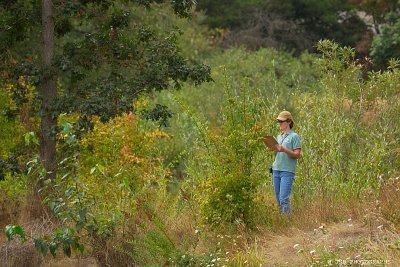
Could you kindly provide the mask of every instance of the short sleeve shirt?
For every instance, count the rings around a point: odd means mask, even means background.
[[[289,157],[285,152],[277,152],[274,163],[273,164],[273,170],[281,171],[285,171],[293,173],[296,171],[297,159]],[[296,133],[293,131],[291,131],[286,134],[280,134],[277,138],[277,142],[287,148],[293,151],[293,150],[301,148],[301,143],[300,136]]]

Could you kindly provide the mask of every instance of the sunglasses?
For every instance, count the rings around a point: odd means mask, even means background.
[[[278,123],[288,122],[288,120],[283,121],[281,120],[277,120],[277,124]]]

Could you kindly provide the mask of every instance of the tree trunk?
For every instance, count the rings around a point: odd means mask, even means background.
[[[55,129],[57,125],[57,118],[51,111],[51,106],[57,96],[56,81],[52,65],[54,56],[54,28],[53,5],[52,0],[43,0],[42,5],[42,18],[43,40],[43,55],[44,75],[40,92],[42,100],[41,128],[40,137],[40,158],[45,169],[46,169],[49,178],[54,178],[56,169],[56,140]]]
[[[54,28],[53,5],[52,0],[42,0],[42,15],[43,61],[43,78],[39,92],[41,100],[41,124],[39,136],[40,141],[39,150],[40,161],[46,172],[46,179],[54,179],[56,174],[56,136],[55,131],[57,124],[57,118],[51,111],[51,107],[57,95],[56,80],[52,66],[54,55]],[[38,177],[32,177],[32,181],[30,191],[28,197],[28,212],[30,218],[39,218],[44,216],[48,217],[48,210],[42,204],[42,198],[39,193],[39,189],[43,188],[43,179],[38,179]]]

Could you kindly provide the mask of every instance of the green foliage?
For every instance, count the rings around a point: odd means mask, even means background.
[[[371,55],[378,66],[382,67],[386,67],[390,58],[400,58],[400,34],[399,36],[400,28],[400,15],[396,12],[386,14],[384,24],[382,25],[382,29],[381,34],[377,35],[374,39],[372,45],[371,51]]]
[[[173,113],[169,110],[167,106],[156,104],[156,105],[153,109],[149,110],[143,110],[141,113],[142,117],[149,120],[155,121],[159,121],[160,125],[160,127],[163,126],[167,127],[169,124],[168,119],[172,117]]]
[[[20,170],[18,155],[19,146],[22,142],[23,130],[19,122],[20,118],[16,115],[15,108],[13,101],[11,101],[9,93],[5,89],[1,88],[0,91],[0,182],[7,179],[9,180],[9,175],[16,172]],[[4,184],[0,184],[0,190],[4,190],[8,191],[8,189],[3,187]]]
[[[44,239],[40,238],[34,238],[26,235],[22,227],[18,225],[7,225],[5,228],[5,233],[8,240],[11,241],[15,236],[19,236],[23,241],[27,241],[27,238],[33,239],[36,248],[41,254],[45,256],[49,250],[53,257],[56,257],[56,252],[59,247],[62,247],[64,254],[69,257],[71,256],[71,250],[78,250],[82,253],[84,249],[83,245],[78,242],[78,238],[74,236],[75,230],[71,228],[58,229],[55,231],[55,235],[52,239],[48,237]]]
[[[124,114],[124,115],[104,124],[99,121],[95,121],[94,129],[85,136],[80,142],[82,149],[80,174],[90,184],[95,183],[100,186],[96,188],[94,196],[102,199],[107,196],[109,208],[116,206],[114,201],[121,202],[117,199],[124,201],[119,193],[113,192],[113,188],[123,183],[127,178],[128,186],[122,190],[128,190],[127,194],[140,192],[141,189],[152,184],[157,185],[163,184],[167,169],[162,166],[162,159],[157,148],[158,142],[170,139],[169,135],[165,132],[159,129],[156,124],[142,119],[134,114]],[[141,105],[138,101],[137,108]],[[142,109],[148,109],[144,105]],[[101,193],[100,189],[105,190]]]
[[[205,21],[209,26],[214,28],[219,27],[227,28],[236,27],[243,25],[243,21],[247,21],[247,17],[252,9],[262,6],[264,1],[260,0],[256,0],[246,1],[242,0],[226,1],[218,1],[206,0],[201,2],[200,0],[196,8],[200,10],[204,10],[207,15]]]
[[[352,11],[348,3],[340,0],[330,1],[307,0],[301,1],[289,0],[291,8],[288,13],[286,10],[283,14],[290,17],[296,21],[300,21],[306,32],[314,43],[321,39],[332,39],[344,46],[350,46],[354,47],[361,39],[362,36],[367,30],[365,23]],[[277,6],[281,6],[280,1],[271,1]]]
[[[338,0],[332,1],[304,0],[274,0],[264,1],[260,0],[246,1],[237,0],[233,1],[201,1],[196,8],[205,10],[206,17],[205,22],[211,27],[217,27],[230,28],[239,35],[244,31],[249,30],[246,34],[251,35],[251,38],[245,39],[251,44],[239,43],[252,48],[251,43],[258,38],[262,46],[264,38],[267,46],[282,47],[290,51],[294,50],[300,53],[304,50],[313,51],[312,44],[323,38],[333,39],[343,45],[355,46],[360,41],[367,29],[366,25],[353,11],[351,6],[345,1]],[[289,28],[289,33],[284,32]],[[235,39],[240,40],[240,35]]]
[[[19,176],[15,174],[7,173],[0,182],[0,190],[1,194],[0,201],[4,207],[7,207],[11,209],[12,202],[13,203],[23,201],[23,198],[26,192],[27,186],[27,177],[28,176],[24,175]]]
[[[234,95],[237,95],[240,90],[242,82],[245,77],[248,81],[250,94],[256,94],[266,101],[271,100],[277,101],[280,108],[290,108],[290,104],[285,100],[290,97],[291,92],[316,90],[316,82],[321,75],[316,68],[315,59],[312,55],[305,53],[301,55],[298,59],[287,53],[277,51],[273,49],[264,49],[254,52],[239,48],[227,50],[210,58],[209,63],[212,68],[212,75],[214,82],[200,85],[197,89],[190,85],[183,87],[182,90],[173,93],[165,91],[160,93],[157,97],[157,102],[168,106],[175,114],[179,114],[178,109],[173,103],[172,95],[178,96],[187,102],[213,126],[218,126],[222,123],[221,103],[224,102],[224,98],[226,91],[226,77],[229,77],[229,85]],[[175,123],[172,117],[171,124],[174,129],[190,125],[190,122],[183,122]],[[184,120],[184,114],[180,114],[180,119]],[[185,129],[189,132],[193,129]]]
[[[375,24],[375,26],[384,22],[384,18],[387,13],[395,12],[398,8],[400,3],[396,0],[383,0],[379,1],[373,0],[368,0],[364,1],[356,1],[351,4],[357,7],[357,9],[364,11],[372,16]]]
[[[19,236],[23,239],[21,240],[26,240],[26,236],[24,231],[21,226],[17,225],[7,225],[5,228],[5,232],[6,236],[9,241],[13,239],[17,234]]]
[[[275,117],[281,109],[289,109],[295,117],[295,130],[302,138],[303,149],[293,190],[293,207],[295,211],[305,203],[326,203],[321,201],[364,201],[365,194],[387,194],[386,205],[382,205],[382,214],[390,221],[398,224],[398,215],[394,208],[398,193],[390,185],[383,190],[382,185],[388,180],[398,176],[400,159],[399,146],[400,126],[396,121],[400,111],[398,91],[400,77],[398,60],[392,60],[387,71],[368,73],[368,79],[364,79],[363,66],[355,58],[353,49],[325,40],[316,45],[322,56],[303,54],[298,58],[267,48],[253,53],[242,49],[231,49],[208,59],[214,82],[196,87],[192,84],[185,84],[180,91],[165,91],[154,94],[154,98],[142,98],[133,104],[137,113],[125,113],[105,123],[94,115],[92,130],[78,139],[75,122],[79,120],[79,114],[64,114],[60,116],[58,137],[59,173],[54,181],[43,180],[49,193],[46,202],[62,221],[62,228],[48,237],[35,237],[35,247],[43,254],[62,250],[67,255],[88,246],[96,256],[106,248],[98,244],[107,243],[107,256],[111,256],[111,248],[130,257],[132,263],[142,266],[205,266],[216,263],[218,258],[229,259],[229,265],[242,266],[246,260],[251,265],[267,264],[257,252],[239,247],[235,253],[225,254],[217,238],[213,239],[223,228],[209,228],[201,223],[227,226],[235,237],[245,225],[274,231],[292,225],[292,221],[280,216],[274,200],[271,178],[267,171],[273,160],[273,155],[266,152],[261,139],[265,133],[276,135]],[[27,176],[17,177],[7,174],[0,184],[1,193],[19,196],[25,189]],[[45,177],[45,173],[36,158],[28,164],[28,176]],[[171,127],[160,128],[157,121],[144,120],[139,114],[145,114],[149,119],[168,118]],[[9,226],[8,236],[21,236],[21,229]],[[114,23],[124,23],[124,16],[117,10]],[[184,211],[189,214],[182,222],[173,217]],[[334,255],[322,255],[321,264],[325,264]],[[208,231],[209,236],[197,234],[199,224],[202,231]],[[154,210],[148,212],[146,205],[155,205]],[[32,146],[33,137],[28,131],[27,136]],[[174,116],[165,109],[167,104]],[[129,247],[123,243],[130,238]]]
[[[190,187],[198,189],[192,193],[201,206],[203,218],[210,223],[215,224],[227,222],[243,222],[248,225],[252,225],[252,214],[255,208],[255,196],[257,189],[263,178],[258,171],[258,167],[253,165],[255,155],[260,149],[260,143],[263,133],[263,127],[260,126],[261,118],[265,116],[265,104],[258,95],[248,91],[248,81],[244,80],[239,95],[234,95],[230,88],[226,87],[226,96],[223,110],[223,121],[220,130],[214,132],[208,128],[207,124],[201,121],[190,108],[186,107],[186,111],[194,119],[200,134],[199,139],[196,143],[196,148],[188,163],[188,170],[191,183]]]
[[[3,159],[8,157],[16,146],[21,140],[23,133],[22,128],[14,111],[15,106],[13,104],[7,91],[2,87],[0,90],[0,158]]]
[[[84,227],[91,230],[89,223],[87,223],[85,210],[88,208],[82,206],[82,200],[86,196],[77,190],[75,192],[70,188],[65,191],[65,195],[56,199],[52,199],[51,196],[55,196],[54,192],[65,185],[63,182],[53,185],[50,179],[46,180],[46,172],[40,164],[38,158],[35,158],[27,163],[27,175],[42,180],[45,186],[44,188],[40,188],[39,193],[51,189],[52,185],[56,190],[53,191],[53,195],[49,195],[45,200],[53,211],[55,215],[64,221],[64,223],[68,222],[68,219],[75,219],[78,217],[75,228],[67,228],[57,229],[52,238],[46,235],[43,237],[35,237],[26,235],[24,230],[18,225],[9,225],[5,227],[5,233],[9,241],[12,240],[15,235],[19,235],[22,239],[24,241],[31,239],[33,240],[36,248],[44,257],[48,251],[55,257],[58,249],[62,248],[64,254],[70,257],[72,250],[78,250],[82,253],[84,248],[83,244],[79,243],[79,237],[75,235],[75,229],[79,231]],[[75,164],[71,164],[68,168],[70,170],[74,170]],[[63,176],[64,181],[69,175],[69,173]],[[72,203],[76,206],[69,206],[67,205]],[[25,180],[24,185],[24,190],[27,184]],[[68,206],[68,211],[64,210]],[[63,163],[69,160],[65,159]],[[76,212],[80,213],[77,215],[74,213]],[[15,198],[13,203],[16,203]]]
[[[191,239],[192,233],[186,233],[186,235],[180,237],[171,231],[171,223],[164,220],[162,216],[166,214],[164,211],[160,211],[154,206],[159,199],[153,196],[140,206],[141,211],[145,214],[148,221],[137,225],[139,232],[129,240],[125,241],[133,250],[125,249],[126,246],[118,245],[118,250],[127,255],[138,265],[165,266],[206,266],[213,263],[217,260],[209,254],[200,255],[194,252],[199,242],[198,235]],[[166,207],[168,210],[173,211],[174,215],[168,213],[169,216],[175,216],[179,214],[174,211],[175,207],[167,206],[173,203],[172,199],[168,198]],[[139,250],[133,248],[144,248]]]
[[[34,132],[29,132],[25,133],[24,137],[25,145],[29,146],[29,145],[33,144],[35,145],[39,145],[39,141],[36,136]]]
[[[17,86],[21,77],[30,85],[40,88],[43,81],[53,77],[58,77],[58,94],[50,102],[51,108],[47,111],[53,116],[64,113],[76,112],[81,116],[76,125],[85,132],[92,126],[90,119],[97,114],[104,122],[115,116],[133,109],[132,100],[143,93],[175,87],[179,88],[182,82],[191,81],[197,84],[210,80],[210,70],[208,66],[194,62],[194,58],[189,62],[181,53],[177,44],[180,31],[173,24],[159,29],[155,23],[135,14],[146,14],[145,8],[161,9],[170,5],[162,5],[163,1],[97,1],[54,2],[55,22],[56,26],[54,63],[50,69],[43,69],[41,61],[41,41],[29,36],[41,36],[34,33],[40,31],[40,6],[34,1],[16,1],[1,4],[0,9],[4,17],[2,28],[9,39],[2,47],[2,62],[1,67],[5,81]],[[178,15],[184,17],[189,16],[194,1],[171,1],[173,11],[169,11],[168,16]],[[11,22],[21,20],[16,16],[28,11],[33,14],[29,16],[21,16],[23,25],[27,24],[26,31],[31,34],[14,36],[14,30],[20,26]],[[40,100],[33,103],[40,105]]]
[[[70,258],[72,250],[78,250],[81,254],[84,250],[84,245],[80,244],[78,238],[74,237],[75,231],[73,228],[65,228],[63,229],[58,229],[55,231],[55,235],[53,239],[49,240],[37,238],[38,239],[34,239],[34,243],[36,248],[42,255],[46,256],[48,251],[55,257],[58,248],[62,247],[63,253]]]
[[[398,140],[399,127],[392,123],[399,106],[394,82],[399,79],[398,69],[381,73],[371,73],[368,81],[360,80],[361,66],[351,58],[351,49],[341,48],[334,43],[325,42],[319,44],[319,48],[324,55],[320,62],[321,71],[325,73],[321,80],[322,91],[315,95],[308,94],[296,95],[293,99],[300,134],[303,136],[303,158],[301,162],[296,185],[298,201],[303,197],[312,196],[317,192],[323,196],[331,196],[347,198],[360,197],[368,190],[375,191],[380,187],[383,177],[387,179],[399,171],[393,167],[399,159],[399,154],[391,148]]]
[[[8,47],[11,47],[21,40],[27,38],[36,39],[35,36],[29,36],[32,29],[33,25],[30,21],[35,20],[40,21],[40,15],[39,11],[38,6],[40,6],[39,1],[35,0],[23,1],[25,0],[19,0],[17,1],[2,1],[0,8],[0,33],[1,31],[0,40],[0,54],[2,54],[6,51]],[[28,49],[30,47],[25,47]]]
[[[195,0],[179,0],[177,1],[172,1],[171,3],[173,8],[175,12],[176,13],[182,17],[188,17],[190,16],[190,12],[193,6],[196,2]],[[149,8],[152,3],[156,3],[158,4],[166,2],[168,2],[164,0],[135,0],[132,2],[137,2],[138,4],[143,5]]]
[[[60,229],[55,232],[53,238],[41,237],[34,238],[36,248],[44,255],[49,251],[54,255],[58,249],[62,249],[67,256],[71,256],[71,251],[76,250],[82,252],[84,247],[79,241],[79,237],[86,233],[91,237],[91,241],[96,242],[107,240],[121,231],[125,231],[125,221],[135,214],[137,202],[143,191],[159,186],[162,193],[164,189],[163,176],[168,175],[168,169],[161,166],[161,160],[157,158],[156,144],[160,138],[169,138],[167,134],[159,130],[158,127],[132,114],[125,114],[105,124],[96,119],[93,130],[80,140],[75,137],[75,131],[72,122],[76,117],[62,116],[60,121],[59,146],[59,152],[64,156],[58,165],[58,175],[54,180],[46,179],[45,172],[40,166],[38,159],[31,160],[28,169],[29,175],[39,176],[45,186],[39,192],[47,192],[44,201],[67,228]],[[136,102],[138,108],[143,104]]]
[[[177,36],[181,33],[174,26],[164,31],[159,31],[131,14],[142,5],[148,8],[154,2],[159,4],[165,1],[93,1],[55,2],[51,1],[44,3],[42,12],[51,14],[49,16],[42,14],[43,22],[37,16],[40,12],[40,5],[35,5],[37,1],[27,1],[1,2],[0,7],[1,22],[0,27],[11,39],[0,46],[2,80],[14,90],[16,96],[22,95],[21,104],[29,103],[24,91],[20,94],[19,89],[32,89],[32,110],[40,110],[41,123],[40,134],[40,157],[47,171],[45,175],[52,178],[56,177],[56,143],[54,139],[57,131],[57,119],[60,114],[78,114],[79,118],[76,122],[76,136],[87,132],[93,125],[93,117],[98,116],[103,123],[127,111],[133,111],[133,100],[143,93],[166,89],[172,87],[179,88],[182,82],[193,81],[195,85],[211,80],[209,67],[195,62],[189,62],[180,52],[177,42]],[[194,1],[170,1],[176,14],[187,18]],[[21,20],[17,15],[26,11],[30,12],[34,15],[21,18],[28,34],[19,34],[12,22]],[[27,134],[25,139],[26,143],[38,141]],[[75,137],[70,134],[65,143],[72,143]],[[38,87],[40,94],[34,93]],[[42,36],[44,40],[37,40]],[[53,28],[55,20],[55,33]],[[36,186],[32,184],[35,191]]]
[[[177,42],[179,46],[179,49],[183,56],[190,61],[205,60],[210,56],[218,50],[218,47],[211,45],[217,41],[213,39],[214,31],[210,31],[207,27],[201,24],[204,19],[204,15],[200,12],[193,12],[190,19],[179,18],[173,15],[173,11],[167,6],[162,6],[162,8],[155,8],[148,10],[141,9],[139,8],[135,10],[135,17],[147,25],[151,25],[154,30],[158,32],[168,32],[172,29],[177,32]]]
[[[252,219],[270,224],[283,223],[267,216],[278,216],[272,212],[274,200],[267,171],[272,162],[272,156],[255,146],[249,146],[253,154],[250,176],[240,168],[251,154],[243,153],[246,140],[259,142],[257,138],[244,134],[243,119],[243,88],[239,78],[246,79],[247,105],[249,114],[256,117],[261,129],[260,136],[267,132],[277,135],[277,129],[273,124],[276,114],[283,109],[291,110],[295,117],[295,129],[303,139],[303,156],[300,160],[293,193],[295,205],[301,205],[305,199],[322,197],[347,198],[359,198],[371,190],[376,193],[382,177],[393,177],[399,170],[391,168],[400,160],[397,148],[399,127],[393,123],[399,108],[396,86],[399,82],[399,74],[396,61],[392,61],[390,70],[382,73],[371,72],[367,81],[362,79],[363,67],[355,58],[354,49],[340,46],[332,41],[324,40],[316,45],[322,55],[318,59],[306,54],[297,61],[284,54],[266,50],[250,53],[240,50],[230,50],[212,60],[214,84],[202,85],[200,93],[186,88],[174,93],[183,107],[184,112],[170,104],[177,116],[171,121],[172,128],[168,130],[173,137],[174,149],[181,148],[180,152],[174,151],[185,163],[189,167],[186,171],[188,180],[182,184],[181,190],[193,200],[192,205],[202,210],[203,217],[215,222],[221,217],[238,216],[232,211],[241,209],[246,201],[254,208],[256,203],[261,203],[263,220]],[[175,97],[164,91],[157,100],[172,103]],[[222,63],[227,66],[228,83],[224,78]],[[226,127],[237,119],[236,127]],[[252,180],[257,188],[253,196]],[[235,187],[245,189],[237,193]],[[252,192],[250,197],[246,197],[246,192]],[[236,107],[229,108],[229,101]],[[226,92],[228,87],[231,97]],[[188,147],[181,144],[192,144]]]

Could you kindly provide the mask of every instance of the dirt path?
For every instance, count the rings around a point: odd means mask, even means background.
[[[370,227],[358,222],[354,222],[350,221],[328,225],[323,225],[311,231],[304,232],[297,229],[292,229],[285,235],[280,235],[272,236],[266,239],[261,253],[263,258],[266,259],[267,266],[310,266],[314,263],[314,266],[400,266],[400,234],[393,232],[381,225]]]

